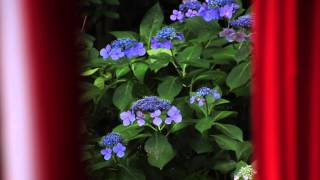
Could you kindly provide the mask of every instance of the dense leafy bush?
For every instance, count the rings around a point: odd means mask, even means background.
[[[125,31],[117,31],[109,32],[117,39],[106,44],[104,48],[97,50],[94,46],[95,37],[83,33],[80,40],[84,46],[82,54],[87,60],[82,74],[84,93],[82,99],[86,106],[84,133],[89,139],[84,149],[84,160],[87,164],[89,174],[92,179],[126,179],[131,180],[156,179],[212,179],[249,178],[253,172],[251,165],[251,143],[246,139],[242,129],[236,126],[243,117],[247,119],[249,89],[250,85],[250,35],[251,17],[247,9],[243,9],[241,2],[236,2],[232,0],[209,0],[205,2],[191,0],[183,2],[170,16],[172,23],[165,26],[163,12],[158,2],[147,12],[141,22],[139,32]],[[118,4],[116,0],[111,2],[114,4]],[[243,126],[246,131],[248,126]]]

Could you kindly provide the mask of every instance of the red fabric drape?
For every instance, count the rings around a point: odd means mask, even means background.
[[[27,40],[27,47],[28,55],[27,59],[30,70],[30,77],[31,81],[33,106],[34,128],[35,151],[36,155],[35,163],[36,175],[37,180],[63,180],[84,179],[84,171],[80,165],[80,147],[79,126],[78,95],[77,91],[78,87],[77,77],[79,73],[75,46],[76,40],[75,28],[79,23],[76,18],[76,13],[77,1],[71,0],[56,0],[52,1],[36,0],[23,0],[22,3],[24,10],[25,29]]]
[[[252,103],[253,127],[253,132],[255,151],[255,159],[257,159],[257,179],[276,180],[294,180],[298,179],[311,180],[316,180],[320,179],[320,95],[320,55],[318,42],[320,42],[320,1],[268,0],[269,1],[256,0],[254,3],[254,29],[255,33],[254,44]]]

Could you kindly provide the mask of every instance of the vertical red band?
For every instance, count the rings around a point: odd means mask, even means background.
[[[253,123],[253,133],[258,172],[257,179],[288,180],[304,179],[309,180],[318,180],[320,169],[320,95],[320,55],[319,51],[320,31],[320,4],[318,0],[305,2],[292,0],[282,0],[284,1],[270,0],[266,1],[256,0],[254,6],[254,34],[253,87],[252,111]]]
[[[37,159],[35,159],[37,172],[36,176],[38,180],[83,179],[79,158],[80,154],[78,127],[79,123],[77,118],[79,114],[78,108],[77,85],[77,77],[78,73],[77,68],[77,59],[75,46],[75,29],[76,21],[75,16],[76,10],[75,1],[71,0],[56,0],[52,1],[36,0],[23,0],[26,30],[28,53],[28,64],[31,71],[32,98],[33,110],[32,114],[35,127],[34,138],[36,145],[35,150]]]

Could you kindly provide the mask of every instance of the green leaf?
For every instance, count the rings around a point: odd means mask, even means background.
[[[182,89],[182,85],[180,81],[179,81],[177,77],[169,76],[163,80],[163,82],[158,85],[158,90],[157,88],[158,93],[160,96],[161,97],[168,100],[173,101],[174,97],[175,97],[179,94]]]
[[[179,123],[174,124],[170,130],[171,133],[174,133],[185,128],[186,127],[195,123],[196,122],[198,121],[194,119],[183,119],[183,121]]]
[[[160,134],[153,134],[155,135],[151,137],[146,141],[145,146],[145,151],[147,152],[148,160],[149,164],[158,168],[161,169],[175,156],[175,153],[171,145],[168,141],[166,137]]]
[[[98,68],[94,68],[92,69],[88,69],[81,74],[83,76],[88,76],[92,75],[100,69]]]
[[[104,89],[105,81],[106,80],[102,77],[97,77],[99,78],[96,78],[94,82],[94,86],[98,87],[100,89]]]
[[[112,5],[120,5],[120,4],[119,0],[104,0],[107,4]]]
[[[212,120],[209,116],[208,118],[203,118],[201,119],[196,123],[195,127],[200,133],[204,133],[204,132],[212,127],[214,123],[213,118]]]
[[[132,93],[133,87],[133,83],[130,81],[127,82],[122,84],[115,90],[113,97],[113,103],[118,109],[122,111],[126,109],[130,104],[133,100]]]
[[[121,170],[119,174],[120,175],[119,180],[145,180],[146,178],[143,172],[143,171],[137,169],[132,167],[121,165]]]
[[[239,140],[241,143],[243,140],[243,133],[241,129],[236,126],[228,124],[214,123],[216,124],[214,124],[217,129],[221,131],[221,132],[227,136],[236,140]]]
[[[223,62],[233,60],[235,59],[236,50],[232,45],[228,45],[230,46],[227,46],[223,48],[218,48],[214,49],[214,53],[212,53],[212,57],[213,57],[216,63],[221,62]]]
[[[177,58],[179,62],[180,63],[184,63],[192,61],[199,60],[200,58],[201,53],[202,51],[202,47],[198,45],[193,46],[189,47],[188,47],[182,51],[182,52],[178,54]]]
[[[150,43],[151,37],[155,35],[158,30],[160,29],[164,19],[162,11],[160,6],[159,3],[156,3],[145,15],[141,23],[140,28],[140,33],[141,39],[145,42],[146,42],[148,48],[150,47]]]
[[[250,142],[246,141],[244,142],[243,142],[240,144],[239,145],[237,152],[236,150],[236,155],[238,160],[248,161],[252,153],[252,146]]]
[[[138,36],[139,36],[136,32],[128,31],[113,31],[109,33],[111,34],[117,38],[129,38],[133,39],[138,40]]]
[[[97,171],[107,167],[110,167],[114,164],[113,161],[105,161],[101,162],[98,162],[92,165],[91,168],[92,171]]]
[[[229,117],[234,116],[238,113],[234,111],[216,111],[213,113],[214,121],[218,121]]]
[[[147,64],[143,63],[136,63],[132,65],[132,67],[134,74],[140,82],[143,82],[144,80],[144,78],[149,66]]]
[[[229,74],[226,80],[226,83],[229,87],[232,90],[241,86],[247,83],[249,80],[251,76],[250,69],[250,62],[246,62],[242,63],[233,68]]]
[[[207,80],[205,81],[211,80],[215,82],[216,83],[220,84],[224,82],[227,76],[228,75],[224,72],[219,70],[210,70],[212,71],[208,71],[201,73],[195,77],[194,82],[200,81],[203,80]]]
[[[143,127],[141,127],[136,124],[128,126],[119,125],[113,129],[113,132],[119,133],[121,135],[125,142],[128,142],[136,137],[143,129]]]
[[[124,76],[130,72],[130,68],[129,68],[128,64],[124,64],[116,68],[115,73],[116,71],[116,77],[119,78],[123,77]]]
[[[237,141],[224,135],[213,135],[214,138],[216,142],[219,146],[221,149],[226,150],[231,150],[236,152],[238,149],[240,143]]]
[[[227,160],[229,161],[220,161],[216,162],[213,168],[214,169],[219,171],[225,174],[231,171],[236,168],[236,164],[237,164],[236,162],[232,160]]]
[[[204,153],[212,152],[213,151],[213,147],[212,142],[209,141],[208,138],[201,136],[197,136],[199,137],[192,138],[188,141],[189,143],[189,144],[194,151],[199,154]]]
[[[120,15],[116,12],[109,11],[106,11],[102,13],[107,17],[114,19],[119,19],[120,17]]]
[[[242,45],[240,49],[239,49],[235,55],[235,59],[237,62],[238,63],[239,63],[247,59],[251,53],[250,49],[249,44],[246,43]]]

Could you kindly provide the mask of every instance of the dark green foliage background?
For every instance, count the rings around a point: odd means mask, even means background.
[[[189,42],[176,48],[177,59],[184,63],[188,62],[191,68],[182,80],[177,74],[173,66],[162,60],[168,58],[163,54],[157,54],[153,57],[156,61],[147,65],[141,63],[147,59],[137,59],[133,76],[126,64],[107,63],[100,58],[97,52],[117,36],[135,36],[132,32],[139,32],[140,24],[146,13],[158,1],[152,0],[82,0],[83,25],[79,43],[84,61],[82,80],[84,110],[83,115],[83,134],[87,141],[87,145],[83,148],[84,154],[83,161],[86,165],[90,178],[99,180],[114,179],[140,180],[145,179],[157,180],[166,179],[230,179],[234,170],[250,162],[251,147],[249,142],[250,136],[249,114],[250,102],[249,92],[250,82],[250,52],[248,43],[243,45],[235,44],[231,45],[220,39],[211,43],[210,33],[197,34],[199,23],[205,30],[204,22],[196,18],[187,22],[187,25],[174,25],[178,29],[190,29],[191,35],[187,36]],[[119,114],[122,110],[126,110],[133,101],[148,95],[160,95],[174,99],[174,104],[180,108],[184,116],[185,126],[179,127],[167,138],[133,127],[128,129],[120,126]],[[211,120],[201,119],[194,119],[197,115],[190,114],[190,108],[187,103],[190,88],[182,87],[182,84],[189,84],[192,78],[200,80],[193,84],[193,91],[202,86],[218,85],[223,93],[223,99],[230,101],[214,107],[215,117],[222,117],[213,124]],[[120,132],[125,135],[128,142],[128,158],[119,159],[117,163],[113,161],[105,161],[99,153],[101,148],[98,143],[101,137],[112,131]],[[173,151],[169,153],[168,147],[162,152],[175,157],[167,163],[157,161],[156,167],[152,166],[145,151],[151,151],[154,146],[152,138],[160,139],[161,147],[171,144]],[[173,9],[177,8],[180,2],[176,0],[159,0],[164,17],[164,24],[171,24],[169,17]],[[174,87],[170,94],[162,94],[161,86],[166,87],[170,81],[181,81],[181,87]],[[197,55],[197,47],[201,48],[200,56],[211,60],[209,65],[194,60]],[[243,13],[249,8],[249,1],[242,0]],[[214,24],[208,25],[208,32],[212,31],[211,27],[220,27]],[[174,90],[181,89],[174,95]],[[245,71],[243,76],[238,75]],[[218,24],[224,25],[225,21]],[[124,34],[123,31],[131,31]],[[133,93],[125,93],[127,90]]]

